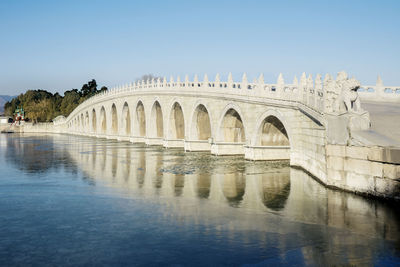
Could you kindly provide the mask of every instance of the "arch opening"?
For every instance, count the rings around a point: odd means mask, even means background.
[[[211,136],[211,126],[210,117],[208,111],[204,105],[200,104],[201,105],[198,105],[195,111],[192,124],[193,123],[194,124],[196,128],[191,131],[193,136],[192,137],[193,139],[198,140],[207,140],[212,137]]]
[[[94,108],[92,111],[92,132],[96,133],[97,131],[97,123],[96,112]]]
[[[222,135],[222,141],[227,142],[236,143],[241,142],[245,142],[246,138],[245,136],[245,132],[242,120],[239,114],[236,110],[231,108],[225,113],[224,118],[222,122],[220,130],[220,134]]]
[[[112,132],[113,134],[117,134],[118,132],[118,123],[117,110],[115,104],[113,104],[111,110],[112,128]]]
[[[136,115],[138,128],[138,132],[139,136],[144,137],[146,134],[146,122],[144,106],[142,102],[141,101],[137,104],[136,111]]]
[[[105,109],[106,108],[102,107],[100,113],[101,130],[102,135],[103,134],[106,134],[107,129],[107,125]]]
[[[181,105],[179,103],[175,102],[172,108],[170,118],[170,127],[171,137],[175,139],[184,139],[185,135],[185,130],[184,117]]]
[[[289,138],[286,129],[281,121],[276,117],[272,115],[266,117],[262,123],[259,130],[258,139],[256,145],[261,146],[290,146]]]
[[[152,131],[152,136],[155,137],[162,138],[163,136],[163,117],[161,107],[158,101],[156,101],[153,106],[151,115]]]
[[[85,118],[85,129],[88,133],[89,129],[89,113],[90,112],[86,111]]]
[[[83,113],[81,113],[80,120],[80,130],[83,131],[85,126],[84,117]]]
[[[130,112],[128,104],[127,105],[126,101],[123,107],[122,115],[124,130],[125,135],[131,135],[131,123]]]

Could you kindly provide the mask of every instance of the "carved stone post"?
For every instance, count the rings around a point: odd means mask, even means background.
[[[321,74],[317,74],[315,80],[314,94],[315,98],[314,97],[315,105],[315,109],[319,111],[323,111],[323,101],[322,82],[322,78]]]
[[[300,80],[300,84],[299,91],[301,91],[302,97],[301,101],[306,105],[307,105],[308,101],[308,95],[307,84],[307,80],[305,72],[303,72]]]
[[[312,76],[310,73],[307,79],[307,85],[308,99],[308,105],[312,107],[315,107],[315,96],[314,98],[315,91]]]
[[[378,75],[376,83],[376,87],[375,89],[376,91],[376,95],[380,96],[378,97],[383,97],[384,95],[384,85],[382,80],[380,76],[381,75]]]
[[[247,90],[248,85],[248,81],[246,73],[244,73],[242,77],[241,87],[244,94],[246,91],[244,90]]]
[[[284,80],[282,73],[280,73],[277,80],[276,89],[276,97],[280,98],[283,94],[284,88],[285,83]]]

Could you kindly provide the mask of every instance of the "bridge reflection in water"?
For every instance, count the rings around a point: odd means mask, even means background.
[[[82,174],[90,183],[120,197],[138,199],[157,204],[156,212],[162,216],[155,216],[153,223],[171,223],[189,231],[201,231],[204,236],[220,236],[224,233],[229,233],[229,242],[248,242],[252,231],[268,233],[255,237],[267,247],[273,244],[280,250],[287,251],[293,248],[301,248],[302,256],[306,264],[319,264],[337,262],[337,257],[346,258],[345,262],[352,264],[360,264],[371,263],[381,245],[377,240],[382,239],[393,243],[396,251],[400,248],[400,238],[399,215],[396,209],[386,204],[354,195],[325,188],[302,171],[290,167],[287,162],[252,162],[236,156],[217,157],[204,152],[186,153],[181,150],[170,149],[83,137],[65,136],[42,136],[51,147],[44,150],[51,154],[49,166],[54,165],[54,158],[63,158],[67,168]],[[10,158],[38,158],[37,147],[32,147],[18,139],[9,139],[7,153],[21,154]]]
[[[286,216],[295,221],[320,224],[347,229],[357,233],[383,237],[392,240],[399,240],[399,216],[386,204],[352,194],[329,189],[321,185],[307,174],[300,170],[290,167],[286,161],[270,162],[256,162],[246,161],[241,157],[232,156],[220,157],[213,156],[208,153],[185,153],[181,150],[172,149],[168,150],[158,147],[147,147],[143,145],[133,145],[129,143],[119,143],[115,141],[87,138],[88,142],[77,142],[72,146],[68,146],[68,153],[78,167],[88,177],[98,183],[122,190],[131,195],[139,194],[144,197],[151,197],[155,195],[163,197],[181,197],[187,199],[207,199],[218,205],[226,205],[263,213],[268,212]],[[195,218],[198,214],[195,210],[185,208],[184,202],[166,202],[165,205],[172,203],[177,206],[169,206],[177,213],[183,212]]]

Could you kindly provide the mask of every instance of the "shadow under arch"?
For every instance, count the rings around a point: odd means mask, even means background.
[[[123,106],[122,113],[122,122],[123,130],[124,134],[128,136],[131,135],[131,119],[129,106],[127,102],[125,102]]]
[[[83,131],[85,126],[84,117],[83,113],[81,113],[80,118],[80,127],[81,129],[79,130]]]
[[[280,112],[276,110],[269,109],[260,116],[257,120],[256,128],[252,137],[252,145],[258,146],[267,145],[282,145],[291,146],[291,135],[292,137],[291,129],[284,115]],[[270,137],[264,136],[268,134],[276,135],[275,137],[271,136]]]
[[[164,129],[163,128],[163,116],[161,106],[159,102],[157,101],[155,101],[152,107],[151,113],[150,124],[151,128],[150,129],[150,133],[151,137],[155,137],[162,138]]]
[[[107,130],[107,125],[106,114],[104,106],[102,106],[100,112],[100,118],[101,128],[101,132],[102,134],[106,134]]]
[[[144,106],[142,101],[141,100],[137,102],[136,109],[136,123],[137,127],[135,127],[136,131],[135,134],[141,137],[145,137],[146,135],[146,119]]]
[[[246,140],[245,131],[242,119],[239,113],[236,109],[232,107],[226,111],[222,120],[219,127],[218,141],[234,143],[244,143]]]
[[[112,128],[112,133],[114,134],[118,134],[118,118],[116,106],[114,103],[111,108],[111,116],[112,122],[111,121],[112,127],[111,130]]]
[[[290,146],[289,137],[286,129],[282,122],[274,115],[270,115],[264,119],[261,124],[258,130],[258,136],[256,140],[256,145],[261,146]]]
[[[211,122],[209,113],[207,109],[203,104],[198,104],[200,105],[197,105],[193,114],[191,123],[190,132],[190,136],[189,136],[191,140],[207,140],[212,137],[211,126]]]
[[[172,106],[170,113],[169,120],[169,137],[175,139],[184,139],[185,137],[185,124],[183,111],[181,105],[177,102],[175,102]]]
[[[85,117],[85,129],[88,133],[90,130],[89,115],[89,114],[88,110],[87,112],[86,110]]]
[[[291,154],[291,150],[293,146],[292,141],[292,131],[285,117],[280,111],[272,109],[268,109],[257,119],[249,147],[245,155],[246,159],[257,160],[290,160]]]
[[[96,133],[97,131],[97,121],[96,112],[94,108],[92,110],[92,132]]]

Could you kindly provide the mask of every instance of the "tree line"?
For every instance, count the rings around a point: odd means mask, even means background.
[[[45,90],[29,90],[15,98],[5,103],[4,110],[5,115],[12,116],[16,108],[23,106],[26,120],[37,122],[49,122],[56,117],[60,115],[68,116],[78,105],[88,98],[98,93],[109,90],[104,86],[97,90],[97,82],[93,79],[82,86],[81,90],[75,89],[69,90],[64,92],[64,96],[62,96],[58,93],[53,94]]]

